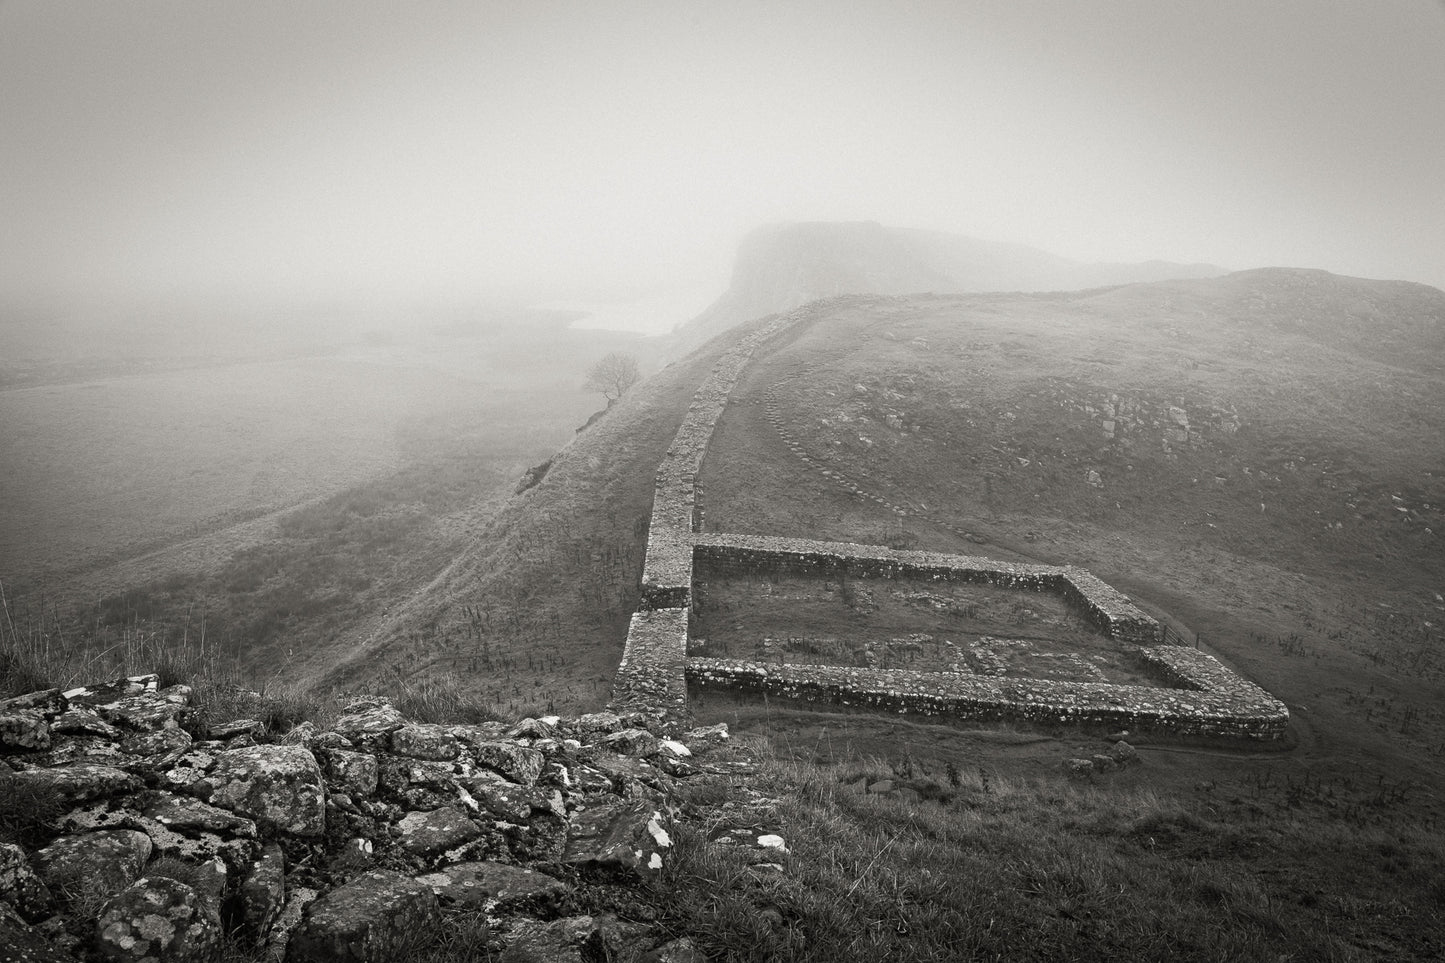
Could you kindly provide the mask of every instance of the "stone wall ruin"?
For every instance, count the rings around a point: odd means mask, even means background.
[[[667,722],[686,718],[688,685],[757,693],[801,701],[965,719],[1167,731],[1184,735],[1270,740],[1281,738],[1289,721],[1286,706],[1203,652],[1164,644],[1164,628],[1119,591],[1079,567],[1003,562],[987,558],[760,535],[702,533],[698,476],[714,428],[752,354],[766,342],[859,297],[845,295],[759,321],[719,357],[697,391],[671,445],[659,463],[641,590],[643,608],[632,618],[611,701],[616,710],[644,711]],[[764,663],[687,656],[688,624],[696,561],[726,572],[843,575],[864,579],[922,578],[1058,594],[1107,636],[1137,649],[1142,660],[1171,688],[1094,682],[1007,678],[966,673]]]

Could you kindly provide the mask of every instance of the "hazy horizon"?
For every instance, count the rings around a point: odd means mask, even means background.
[[[0,10],[0,300],[15,303],[458,303],[505,296],[560,302],[636,298],[678,305],[725,286],[737,240],[763,223],[804,220],[870,220],[1034,246],[1075,260],[1209,262],[1237,269],[1277,264],[1445,286],[1445,120],[1445,8],[1436,2],[1159,4],[1155,3],[562,3],[188,3],[7,0]]]

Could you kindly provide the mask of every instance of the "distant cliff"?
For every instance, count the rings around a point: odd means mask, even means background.
[[[769,225],[750,233],[739,246],[730,287],[711,307],[677,329],[678,349],[685,352],[740,322],[788,310],[818,298],[847,293],[892,295],[929,292],[942,293],[1067,290],[1164,279],[1215,277],[1226,269],[1204,264],[1181,265],[1156,260],[1137,264],[1085,264],[1022,245],[997,243],[940,232],[887,227],[875,222],[806,222]]]

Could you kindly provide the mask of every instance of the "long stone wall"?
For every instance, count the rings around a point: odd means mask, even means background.
[[[1288,723],[1288,712],[1282,703],[1196,650],[1162,645],[1142,650],[1143,657],[1192,687],[1181,689],[1104,683],[1007,678],[959,673],[801,665],[775,665],[727,659],[690,658],[685,666],[689,682],[700,687],[750,691],[790,700],[983,721],[1008,721],[1150,731],[1166,731],[1186,735],[1228,736],[1260,741],[1279,739]]]
[[[941,581],[981,583],[1011,589],[1049,592],[1061,595],[1112,638],[1148,645],[1163,640],[1163,627],[1124,596],[1093,575],[1075,567],[1025,563],[1009,563],[981,557],[917,551],[896,550],[881,546],[750,535],[709,534],[694,536],[695,556],[722,570],[738,572],[775,571],[886,579],[909,577]]]
[[[700,533],[701,506],[697,480],[712,433],[748,361],[761,344],[856,297],[821,301],[759,323],[719,357],[697,391],[671,445],[659,463],[641,590],[643,608],[631,620],[624,654],[614,680],[612,706],[619,711],[642,710],[668,723],[686,718],[688,684],[765,693],[784,698],[959,718],[1120,727],[1261,740],[1278,739],[1288,722],[1288,711],[1279,701],[1197,650],[1161,645],[1163,628],[1122,594],[1087,571],[1075,567],[1003,562],[980,557],[891,549],[881,546],[752,535]],[[953,672],[932,673],[825,666],[777,665],[686,656],[695,562],[725,571],[842,574],[865,579],[915,578],[982,583],[1011,589],[1057,593],[1112,638],[1142,646],[1141,656],[1171,688],[978,676]]]

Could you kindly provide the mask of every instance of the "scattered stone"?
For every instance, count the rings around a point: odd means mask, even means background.
[[[159,793],[144,806],[142,811],[145,816],[169,828],[180,830],[200,830],[235,835],[254,840],[257,836],[256,822],[192,798],[180,797],[167,793]]]
[[[1136,749],[1127,742],[1119,739],[1109,751],[1108,756],[1120,767],[1141,763],[1142,761]]]
[[[757,845],[762,848],[769,848],[778,850],[785,853],[788,852],[784,840],[781,836],[774,834],[766,834],[757,836]]]

